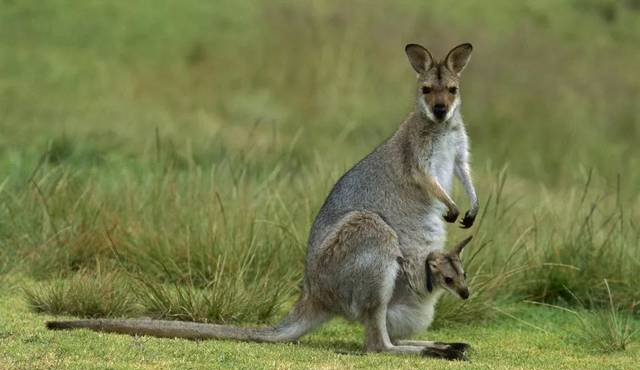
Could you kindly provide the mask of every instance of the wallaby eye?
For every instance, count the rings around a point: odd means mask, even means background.
[[[422,87],[422,92],[423,94],[427,94],[431,93],[432,90],[431,87],[425,86]]]
[[[450,277],[445,277],[444,281],[445,281],[446,284],[451,284],[453,283],[453,279]]]
[[[449,87],[448,89],[449,93],[454,94],[456,94],[458,90],[458,88],[456,87]]]

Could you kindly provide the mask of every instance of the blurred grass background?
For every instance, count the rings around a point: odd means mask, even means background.
[[[640,73],[640,0],[607,0],[513,2],[433,1],[272,1],[268,2],[168,0],[121,2],[55,0],[35,1],[2,0],[0,12],[0,275],[18,274],[39,281],[24,288],[27,298],[35,310],[84,316],[142,315],[213,322],[268,322],[279,316],[298,292],[308,229],[322,201],[337,178],[395,130],[412,108],[414,76],[402,49],[407,42],[419,42],[440,57],[459,42],[473,42],[475,52],[462,80],[463,112],[472,143],[473,168],[482,204],[480,223],[471,230],[478,235],[466,258],[474,296],[466,303],[444,300],[437,319],[468,322],[493,316],[495,304],[503,300],[526,299],[564,305],[608,306],[610,297],[603,280],[607,278],[617,306],[637,314],[640,295],[634,281],[640,265],[638,213],[640,176]],[[454,196],[462,210],[467,204],[458,186]],[[451,240],[464,234],[452,228]]]

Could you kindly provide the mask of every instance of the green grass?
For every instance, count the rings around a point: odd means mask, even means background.
[[[42,323],[53,314],[80,316],[143,316],[238,324],[273,323],[299,294],[308,230],[325,196],[341,174],[391,134],[412,107],[413,72],[402,52],[405,43],[420,42],[441,56],[454,44],[472,41],[475,52],[462,80],[463,111],[472,143],[472,166],[481,202],[481,216],[469,232],[450,227],[450,241],[474,233],[474,240],[463,257],[473,295],[464,303],[446,296],[438,307],[437,337],[477,343],[473,357],[480,367],[539,367],[551,363],[569,368],[628,363],[637,353],[637,337],[625,323],[638,321],[640,296],[635,277],[640,268],[640,186],[640,79],[636,61],[640,59],[640,8],[635,0],[538,1],[534,2],[416,1],[380,2],[323,0],[308,4],[286,0],[265,2],[140,0],[128,2],[2,1],[0,12],[0,286],[12,286],[3,297],[2,344],[10,345],[10,357],[45,361],[113,361],[113,366],[142,365],[141,355],[160,366],[177,366],[203,348],[217,361],[245,361],[249,369],[263,358],[285,357],[290,368],[360,366],[374,363],[389,367],[422,364],[427,360],[335,355],[337,347],[359,348],[359,329],[338,323],[309,338],[298,352],[289,347],[215,342],[204,344],[42,331]],[[518,304],[525,300],[566,308],[582,316]],[[110,352],[125,348],[127,356],[101,355],[99,338],[108,338]],[[468,205],[458,184],[452,194],[462,210]],[[565,333],[588,338],[575,345]],[[519,319],[545,330],[532,331]],[[611,354],[601,354],[603,347],[617,349]],[[499,312],[515,307],[513,317]],[[173,355],[162,358],[159,347]],[[471,366],[438,363],[442,367]]]
[[[609,307],[605,310],[598,310],[597,312],[589,311],[587,306],[572,291],[570,293],[580,306],[578,310],[574,310],[557,306],[551,306],[573,314],[580,325],[573,329],[574,339],[586,345],[595,347],[604,352],[624,351],[638,333],[640,329],[634,327],[632,319],[627,310],[614,303],[614,299],[608,282],[605,278],[604,283],[609,301]]]
[[[522,304],[500,308],[522,321],[511,320],[506,315],[504,320],[482,325],[451,326],[419,334],[420,338],[448,341],[467,341],[473,346],[469,362],[464,363],[380,354],[358,355],[363,335],[361,327],[339,320],[331,322],[315,333],[302,339],[299,344],[257,344],[222,341],[196,342],[94,333],[89,331],[53,332],[45,330],[43,322],[55,317],[32,313],[16,291],[3,290],[0,302],[0,348],[0,368],[44,369],[57,368],[79,369],[200,368],[231,369],[365,369],[431,368],[438,369],[509,369],[516,368],[539,369],[634,369],[640,359],[640,346],[636,343],[628,347],[626,352],[607,354],[576,341],[566,333],[579,327],[572,314],[548,308]],[[639,320],[633,320],[634,325],[640,324]]]

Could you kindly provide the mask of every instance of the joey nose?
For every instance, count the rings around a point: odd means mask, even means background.
[[[441,120],[442,119],[446,116],[447,110],[446,106],[443,104],[437,104],[433,106],[433,113],[435,117]]]
[[[458,293],[463,300],[464,300],[468,299],[470,294],[468,288],[463,288],[458,291]]]

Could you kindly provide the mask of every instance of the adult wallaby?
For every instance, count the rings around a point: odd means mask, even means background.
[[[457,206],[448,194],[454,173],[458,176],[470,199],[471,207],[460,222],[465,229],[472,225],[478,210],[478,202],[471,179],[468,162],[468,140],[459,109],[461,101],[459,91],[460,74],[470,59],[472,46],[466,43],[455,47],[438,63],[424,47],[412,43],[404,49],[417,75],[415,108],[392,136],[342,176],[331,191],[313,224],[308,242],[303,289],[300,299],[279,325],[266,328],[247,328],[160,320],[83,320],[46,323],[50,329],[86,328],[100,331],[139,335],[196,339],[223,338],[251,341],[272,342],[294,341],[327,320],[337,315],[362,322],[366,328],[365,351],[421,354],[452,359],[463,359],[468,346],[462,343],[444,343],[400,340],[429,326],[433,317],[434,307],[442,292],[447,289],[465,300],[469,295],[459,254],[470,238],[464,240],[449,252],[444,252],[445,228],[443,220],[454,223],[459,213]]]

